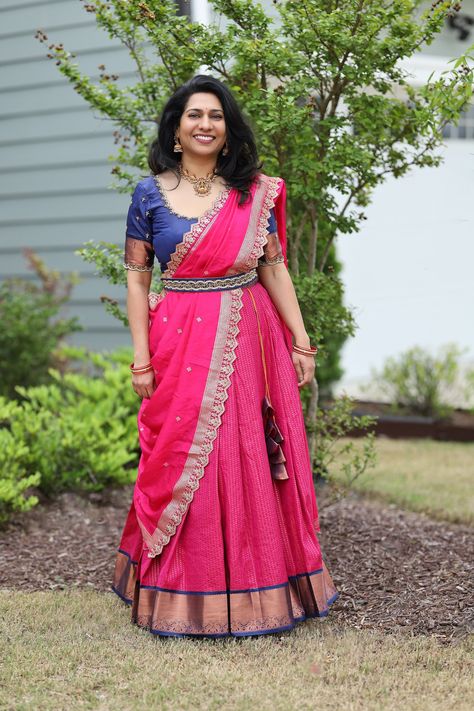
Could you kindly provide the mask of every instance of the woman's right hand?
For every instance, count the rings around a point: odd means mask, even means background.
[[[132,374],[132,384],[133,388],[139,397],[144,398],[150,398],[156,388],[155,377],[154,371],[150,371],[142,374]]]

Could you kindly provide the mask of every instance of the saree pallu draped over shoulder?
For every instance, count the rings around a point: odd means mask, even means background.
[[[192,280],[189,292],[175,293],[171,289],[151,313],[150,341],[151,361],[155,370],[156,388],[150,400],[144,400],[139,415],[140,444],[142,453],[134,495],[135,510],[149,558],[158,555],[176,531],[190,505],[209,458],[224,409],[233,366],[242,302],[241,288],[212,291],[192,291]],[[281,243],[285,240],[284,199],[284,182],[277,178],[262,176],[251,188],[251,202],[238,206],[238,190],[227,190],[208,212],[186,233],[173,254],[163,275],[164,280],[228,277],[254,270],[267,240],[267,227],[270,211],[274,206]],[[291,334],[287,331],[287,341],[291,344]]]

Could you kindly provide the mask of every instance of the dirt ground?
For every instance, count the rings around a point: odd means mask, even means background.
[[[377,628],[385,631],[436,636],[442,644],[454,643],[474,630],[474,529],[468,526],[434,521],[423,515],[407,512],[394,506],[368,500],[355,493],[332,505],[324,491],[318,495],[321,529],[320,540],[325,561],[341,596],[331,607],[330,616],[355,628]],[[18,514],[0,533],[0,588],[26,591],[89,587],[101,591],[110,590],[115,554],[132,496],[132,486],[87,496],[65,493],[54,501],[41,504],[27,514]]]

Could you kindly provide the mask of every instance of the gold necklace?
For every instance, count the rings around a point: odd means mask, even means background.
[[[197,195],[203,197],[209,195],[211,191],[212,183],[215,179],[217,177],[215,169],[203,177],[198,177],[192,174],[179,163],[178,169],[181,176],[193,185],[194,190]]]

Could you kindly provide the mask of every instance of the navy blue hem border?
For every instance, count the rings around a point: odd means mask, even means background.
[[[262,630],[247,632],[205,633],[181,633],[165,631],[146,627],[134,622],[135,625],[141,629],[146,629],[154,636],[184,638],[219,638],[234,637],[238,638],[242,637],[259,636],[266,634],[282,633],[294,629],[296,625],[309,619],[322,618],[326,618],[329,614],[329,607],[340,597],[340,593],[336,592],[327,602],[328,608],[320,613],[305,615],[295,618],[292,624],[277,628],[270,628]],[[132,600],[125,597],[112,585],[111,590],[117,594],[119,598],[128,605],[132,605]],[[296,576],[288,576],[294,578],[301,577],[301,575]],[[260,591],[267,588],[259,588]],[[278,586],[270,586],[273,588]]]
[[[208,596],[213,595],[219,595],[238,594],[250,592],[257,592],[265,590],[270,590],[288,586],[288,582],[284,582],[284,583],[247,589],[226,590],[214,591],[196,591],[178,590],[163,588],[158,586],[144,585],[140,585],[140,589],[149,589],[176,594],[191,595],[204,595]],[[288,576],[288,580],[291,580],[311,575],[322,572],[322,568],[311,572],[300,574],[293,576]]]

